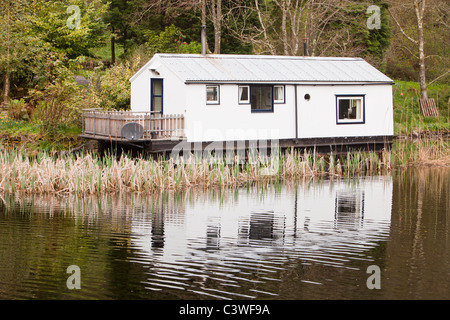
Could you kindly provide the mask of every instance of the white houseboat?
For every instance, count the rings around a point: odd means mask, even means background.
[[[256,55],[170,54],[155,54],[131,79],[131,112],[111,113],[95,110],[85,111],[83,135],[89,138],[137,143],[145,142],[150,151],[167,151],[181,141],[188,144],[200,143],[204,146],[212,142],[235,142],[277,140],[281,146],[315,147],[376,145],[383,148],[393,140],[393,121],[392,80],[361,58],[278,56]]]

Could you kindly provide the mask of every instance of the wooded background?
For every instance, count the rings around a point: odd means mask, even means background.
[[[97,105],[107,108],[127,108],[127,78],[157,52],[200,53],[201,25],[207,25],[208,52],[226,54],[304,55],[304,44],[309,56],[361,57],[394,79],[421,82],[421,96],[426,96],[426,88],[431,83],[450,83],[450,30],[449,26],[450,4],[449,0],[378,0],[368,1],[346,0],[96,0],[89,1],[79,0],[0,0],[0,81],[3,105],[8,107],[11,99],[23,99],[22,105],[27,104],[38,110],[42,116],[68,101],[73,108],[78,108],[76,99],[82,99],[84,106]],[[84,75],[98,92],[81,97],[73,81],[73,75]],[[374,11],[367,11],[373,4],[379,8],[379,28],[369,28],[368,24],[375,22]],[[79,11],[67,9],[71,6],[78,7]]]

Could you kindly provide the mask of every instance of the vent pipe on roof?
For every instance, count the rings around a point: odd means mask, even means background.
[[[202,25],[201,34],[201,53],[202,55],[206,55],[207,51],[207,38],[206,29],[206,25]]]

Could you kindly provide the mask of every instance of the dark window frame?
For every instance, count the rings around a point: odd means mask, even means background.
[[[335,108],[336,114],[336,124],[338,125],[359,124],[365,124],[365,94],[338,94],[340,95],[335,95],[336,99],[336,110]],[[339,119],[339,100],[343,99],[344,98],[354,99],[357,98],[361,98],[362,101],[361,106],[361,119],[357,119],[349,121],[343,121]]]
[[[274,111],[274,85],[272,84],[254,84],[250,85],[250,105],[251,113],[273,113]],[[252,104],[252,94],[253,90],[257,87],[270,87],[271,89],[271,109],[253,109]]]
[[[163,114],[164,106],[164,83],[163,79],[159,78],[151,78],[151,90],[150,95],[151,102],[150,111],[153,112],[154,112],[154,98],[157,97],[161,98],[161,109],[160,113]],[[154,83],[156,82],[161,82],[161,95],[155,95],[154,92]]]
[[[216,84],[206,84],[205,88],[205,92],[206,104],[209,105],[220,105],[220,85]],[[207,91],[208,87],[217,87],[217,101],[208,101],[208,93]]]

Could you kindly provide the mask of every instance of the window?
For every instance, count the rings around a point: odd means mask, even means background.
[[[219,104],[219,86],[217,85],[209,85],[207,86],[206,87],[206,100],[207,104]]]
[[[363,123],[365,122],[364,115],[364,96],[362,95],[360,96],[336,96],[336,105],[337,111],[336,109],[337,114],[336,116],[337,124],[348,124]]]
[[[238,87],[239,97],[239,104],[250,104],[250,87],[248,86],[240,86]]]
[[[163,109],[163,79],[151,79],[151,111],[158,112],[162,113]]]
[[[355,223],[360,222],[364,215],[364,192],[360,191],[349,191],[341,190],[336,193],[335,202],[335,222]]]
[[[281,104],[285,103],[285,89],[284,85],[275,85],[274,88],[273,93],[274,91],[274,103],[278,103]]]
[[[251,112],[273,112],[273,85],[253,85],[250,87],[251,95]]]

